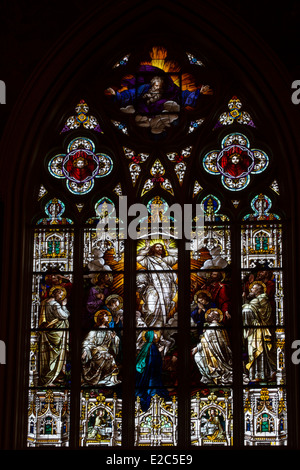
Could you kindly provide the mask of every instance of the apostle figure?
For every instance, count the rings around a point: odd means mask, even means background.
[[[69,323],[68,319],[70,314],[66,306],[67,302],[66,296],[67,294],[66,289],[62,287],[53,287],[49,293],[49,297],[42,302],[41,307],[41,312],[39,321],[40,333],[40,355],[39,360],[40,368],[39,372],[40,376],[39,379],[40,385],[46,386],[62,380],[64,373],[63,369],[66,364],[66,360],[68,352],[68,331]]]
[[[197,327],[197,333],[199,337],[203,333],[203,329],[205,321],[205,316],[207,311],[212,307],[216,307],[215,303],[212,301],[210,293],[204,290],[200,290],[195,294],[194,298],[196,305],[196,307],[192,309],[191,316],[193,322]]]
[[[103,439],[112,433],[112,425],[110,417],[107,413],[103,408],[101,408],[97,410],[97,411],[94,423],[94,425],[88,436],[90,439],[94,439],[98,437],[98,439]]]
[[[245,366],[248,376],[246,380],[254,381],[271,380],[275,377],[276,371],[276,351],[273,342],[272,334],[270,330],[272,314],[272,308],[270,302],[266,293],[264,284],[260,281],[255,281],[249,287],[249,293],[248,297],[244,296],[244,303],[242,308],[242,312],[244,329],[244,337],[248,360]]]
[[[225,439],[226,435],[224,428],[224,417],[218,410],[213,407],[211,407],[206,413],[201,416],[201,436],[210,438],[214,437],[214,439],[219,441]]]
[[[212,300],[216,305],[224,314],[223,320],[225,321],[231,319],[230,309],[231,311],[231,303],[229,287],[227,283],[223,281],[224,273],[220,271],[211,271],[204,284],[203,288],[209,292]]]
[[[82,343],[82,370],[83,382],[88,385],[97,385],[114,386],[121,382],[117,378],[119,370],[115,360],[118,353],[120,340],[115,331],[109,330],[109,323],[110,319],[108,310],[101,310],[95,314],[95,320],[97,329],[90,331]]]
[[[204,326],[204,332],[200,337],[197,346],[192,349],[192,354],[201,375],[201,382],[206,383],[210,383],[218,385],[227,385],[232,383],[232,353],[228,335],[222,324],[222,319],[223,315],[222,311],[216,308],[212,308],[206,312],[206,323]]]

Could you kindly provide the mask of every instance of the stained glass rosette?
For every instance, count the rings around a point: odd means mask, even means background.
[[[250,149],[250,142],[248,138],[242,134],[234,133],[226,136],[222,141],[220,151],[214,150],[207,153],[203,159],[203,164],[204,168],[209,174],[221,176],[221,182],[226,189],[233,191],[243,190],[250,182],[251,175],[261,173],[266,169],[269,163],[269,157],[264,151],[257,149]]]
[[[91,191],[95,183],[95,178],[99,178],[109,175],[113,167],[113,162],[111,157],[104,153],[95,153],[95,143],[90,139],[80,137],[73,140],[68,145],[66,154],[58,154],[51,158],[48,165],[48,169],[51,175],[56,178],[65,180],[67,188],[71,193],[79,195],[85,194]]]

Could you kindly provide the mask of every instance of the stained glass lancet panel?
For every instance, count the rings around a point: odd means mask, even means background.
[[[80,447],[93,446],[120,446],[122,442],[122,369],[123,353],[122,348],[123,326],[124,276],[124,240],[121,240],[121,231],[115,217],[114,204],[110,199],[103,197],[96,204],[95,209],[97,217],[88,220],[84,233],[83,253],[84,285],[84,295],[82,307],[81,369],[80,420]],[[107,230],[106,222],[109,218],[114,225],[113,230]]]
[[[135,395],[136,402],[135,433],[135,446],[176,446],[178,437],[177,431],[178,419],[177,387],[178,381],[177,370],[178,348],[177,343],[178,329],[178,250],[176,241],[169,231],[169,237],[163,236],[161,231],[151,233],[150,228],[146,239],[140,237],[137,241],[136,262],[136,372]],[[151,226],[151,219],[162,217],[162,212],[156,212],[151,203],[150,207],[149,228]],[[166,202],[159,197],[155,199],[157,207],[165,207]]]
[[[251,201],[252,213],[244,217],[245,222],[242,227],[241,237],[242,293],[243,347],[244,418],[244,445],[287,445],[287,413],[286,390],[285,361],[285,321],[283,279],[282,234],[283,227],[279,216],[271,212],[271,200],[265,194],[259,194]]]
[[[45,217],[38,221],[34,232],[33,251],[32,296],[30,349],[29,384],[29,403],[27,443],[29,447],[54,446],[69,446],[70,393],[70,376],[71,372],[70,353],[70,324],[72,316],[73,253],[74,247],[74,233],[72,227],[72,221],[63,217],[65,207],[62,201],[54,198],[45,204]]]
[[[231,292],[231,232],[228,217],[219,213],[220,201],[214,196],[210,194],[201,201],[204,214],[204,226],[192,243],[190,263],[191,271],[190,282],[191,288],[190,309],[191,365],[191,444],[195,446],[218,445],[231,446],[233,442],[233,378],[231,320],[232,309]]]

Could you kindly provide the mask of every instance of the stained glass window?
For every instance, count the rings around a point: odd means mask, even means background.
[[[229,103],[222,96],[216,99],[207,61],[199,52],[177,51],[155,43],[146,51],[124,54],[115,60],[102,86],[104,107],[81,100],[72,104],[61,119],[64,124],[59,130],[61,145],[49,150],[45,158],[45,172],[37,193],[40,208],[32,227],[33,257],[29,379],[28,446],[116,447],[185,447],[287,445],[287,409],[285,359],[284,248],[285,226],[280,207],[280,179],[272,171],[274,160],[271,143],[256,134],[258,123],[252,120],[253,111],[246,99],[242,102],[233,92]]]

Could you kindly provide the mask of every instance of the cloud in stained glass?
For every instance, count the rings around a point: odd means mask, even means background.
[[[261,173],[266,169],[269,163],[269,157],[264,151],[257,149],[251,149],[249,139],[241,133],[232,133],[223,138],[221,145],[221,150],[213,150],[207,153],[203,159],[203,167],[209,174],[221,176],[221,180],[224,187],[229,190],[234,191],[243,190],[249,184],[251,175]]]
[[[51,158],[48,164],[48,168],[51,175],[57,178],[65,180],[68,190],[74,194],[81,195],[89,192],[94,186],[94,182],[95,178],[105,177],[112,171],[113,163],[111,157],[103,153],[95,153],[95,143],[90,139],[79,137],[71,141],[68,145],[66,154],[58,154]]]

